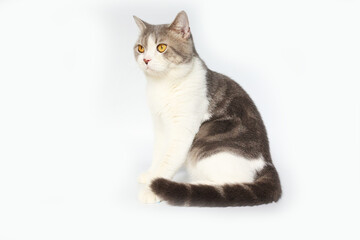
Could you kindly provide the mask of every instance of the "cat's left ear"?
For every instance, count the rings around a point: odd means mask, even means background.
[[[178,13],[175,19],[171,24],[169,28],[174,31],[181,35],[181,37],[185,39],[189,39],[191,34],[190,30],[189,23],[187,15],[185,11],[180,11],[182,12]]]
[[[143,32],[149,25],[149,24],[139,18],[135,16],[133,16],[134,19],[141,32]]]

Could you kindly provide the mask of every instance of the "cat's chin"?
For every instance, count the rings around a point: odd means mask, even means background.
[[[143,70],[146,76],[148,76],[154,78],[160,78],[166,75],[165,72],[161,71],[158,71],[148,68]]]

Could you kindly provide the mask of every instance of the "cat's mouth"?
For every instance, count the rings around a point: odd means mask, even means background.
[[[148,65],[145,66],[145,71],[148,72],[154,72],[155,70]]]
[[[164,70],[164,69],[160,67],[160,69],[158,65],[152,65],[152,66],[148,64],[143,67],[143,71],[147,74],[152,75],[156,75],[163,74]]]
[[[145,68],[145,71],[148,72],[154,70],[152,69],[147,65]]]
[[[147,64],[144,68],[144,72],[148,74],[154,74],[155,72],[155,70],[148,65]]]

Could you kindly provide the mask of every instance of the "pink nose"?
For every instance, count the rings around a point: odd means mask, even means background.
[[[146,63],[144,64],[148,64],[149,61],[150,63],[151,59],[144,59],[142,60]]]

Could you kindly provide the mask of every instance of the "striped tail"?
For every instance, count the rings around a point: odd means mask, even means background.
[[[272,165],[267,165],[258,175],[257,179],[252,183],[216,185],[200,185],[174,182],[163,178],[154,179],[151,186],[152,191],[162,199],[166,201],[171,205],[186,206],[220,207],[237,206],[251,206],[276,202],[281,198],[281,189],[279,177],[275,169]]]

